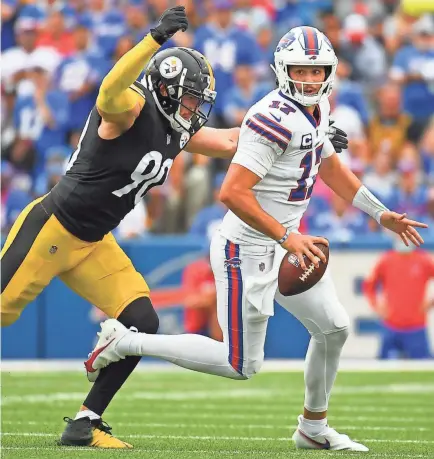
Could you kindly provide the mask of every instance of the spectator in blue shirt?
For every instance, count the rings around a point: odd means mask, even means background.
[[[412,218],[417,220],[425,217],[427,212],[428,190],[426,186],[418,183],[418,166],[415,159],[409,158],[404,158],[398,164],[398,170],[399,174],[398,183],[399,186],[395,189],[391,197],[390,202],[386,202],[387,207],[394,209],[394,211],[401,213],[405,212]]]
[[[76,23],[82,22],[85,17],[86,19],[87,0],[68,0],[68,3],[61,6],[60,10],[63,14],[65,18],[65,23],[68,29],[72,29],[78,24]],[[91,25],[89,22],[89,28]]]
[[[351,76],[365,86],[364,87],[365,91],[372,91],[377,86],[382,84],[387,73],[387,65],[385,52],[381,45],[373,38],[369,31],[368,24],[365,17],[357,14],[352,14],[345,18],[343,28],[343,38],[341,48],[342,55],[350,64],[353,71]]]
[[[114,52],[118,39],[126,33],[126,29],[125,18],[121,11],[115,8],[107,9],[105,0],[89,0],[88,11],[84,13],[83,18],[91,23],[91,29],[94,35],[97,44],[106,58],[110,57]]]
[[[421,142],[421,153],[424,171],[430,184],[430,185],[434,185],[434,118],[428,129],[427,129]]]
[[[214,113],[218,118],[218,122],[222,122],[221,115],[222,117],[224,107],[223,102],[226,93],[233,85],[233,73],[236,66],[241,64],[254,66],[259,63],[261,53],[253,36],[247,32],[236,27],[232,23],[232,16],[233,0],[214,0],[214,10],[213,20],[198,29],[195,35],[195,41],[193,47],[205,55],[209,60],[214,70],[216,81],[216,90],[218,95],[214,109]]]
[[[149,23],[148,18],[145,12],[145,8],[142,0],[129,0],[125,10],[125,15],[127,26],[127,33],[132,36],[135,44],[142,40],[145,35],[149,32],[150,27]]]
[[[36,196],[41,196],[49,192],[60,179],[60,178],[65,172],[67,162],[73,151],[70,147],[63,145],[59,145],[57,146],[53,146],[48,149],[45,156],[45,161],[44,170],[37,177],[34,183],[34,192]]]
[[[225,176],[225,173],[219,173],[215,176],[214,183],[214,194],[213,192],[214,203],[198,212],[194,220],[190,229],[190,234],[195,235],[205,240],[210,240],[216,229],[220,224],[228,209],[224,205],[218,198],[219,192]]]
[[[340,57],[333,89],[336,94],[336,105],[344,105],[349,106],[356,110],[364,125],[367,126],[369,119],[368,104],[364,93],[362,85],[358,82],[350,80],[351,72],[351,68],[348,62]]]
[[[235,68],[234,76],[235,80],[235,85],[225,94],[224,107],[224,117],[226,125],[231,126],[240,126],[247,111],[253,105],[267,94],[271,89],[270,85],[257,83],[254,70],[251,66],[245,65],[240,65]]]
[[[398,51],[395,57],[390,73],[391,78],[403,85],[404,110],[410,114],[417,124],[419,137],[421,135],[434,111],[434,22],[431,16],[425,16],[414,24],[412,32],[412,44],[405,46]]]
[[[90,45],[90,34],[89,30],[84,23],[78,23],[74,30],[73,38],[77,51],[71,56],[65,59],[57,71],[57,76],[59,89],[68,95],[70,106],[71,115],[69,125],[69,129],[75,133],[81,131],[91,110],[95,103],[99,86],[105,74],[108,70],[110,66],[110,62],[101,55],[96,49],[92,49]]]
[[[368,230],[367,221],[363,213],[359,210],[354,208],[348,203],[333,192],[330,202],[330,207],[321,212],[315,214],[311,214],[308,218],[308,224],[309,232],[313,234],[320,234],[331,241],[342,242],[346,242],[358,235],[365,234]]]
[[[21,173],[16,173],[13,177],[10,183],[10,187],[8,191],[4,205],[5,206],[4,219],[2,222],[2,231],[8,232],[18,216],[25,207],[33,200],[30,192],[31,188],[31,179],[27,174]]]
[[[58,90],[51,88],[52,63],[46,58],[51,55],[41,51],[32,54],[29,64],[29,78],[34,86],[33,92],[17,98],[14,114],[14,118],[19,140],[30,142],[33,146],[36,154],[34,171],[35,175],[42,171],[45,160],[45,153],[51,145],[66,144],[70,113],[68,99],[66,94]]]
[[[3,51],[14,46],[15,46],[14,25],[17,15],[17,0],[2,0],[2,11],[1,44],[1,51]]]

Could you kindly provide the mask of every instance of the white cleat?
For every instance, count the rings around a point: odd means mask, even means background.
[[[99,376],[100,370],[113,363],[125,358],[125,356],[120,354],[116,351],[116,346],[122,337],[130,331],[121,323],[115,319],[109,319],[102,323],[101,324],[101,332],[97,333],[99,339],[95,347],[88,357],[84,364],[87,373],[87,377],[90,382],[94,382],[97,378]],[[131,331],[137,331],[133,326]]]
[[[293,435],[292,438],[297,449],[317,449],[338,450],[342,450],[362,452],[368,452],[369,450],[367,447],[359,443],[352,441],[347,435],[338,433],[337,431],[327,426],[325,429],[324,433],[314,436],[309,435],[300,428],[301,421],[302,416],[299,416],[299,426]]]

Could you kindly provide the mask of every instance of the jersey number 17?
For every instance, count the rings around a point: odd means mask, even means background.
[[[321,154],[323,146],[324,145],[320,145],[313,150],[308,151],[301,161],[300,167],[304,169],[301,178],[297,182],[297,187],[291,190],[288,201],[303,201],[308,199],[311,197],[314,185],[316,181],[316,175],[310,176],[311,171],[313,164],[318,165],[321,161]],[[307,185],[307,181],[309,177],[313,178],[310,186]],[[314,151],[315,153],[315,164],[314,162]]]

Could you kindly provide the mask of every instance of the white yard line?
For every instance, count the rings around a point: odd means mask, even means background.
[[[386,361],[363,359],[343,359],[340,363],[339,371],[373,371],[377,372],[400,371],[434,371],[434,361],[426,360],[394,360]],[[78,371],[83,372],[83,360],[3,360],[1,363],[1,370],[9,372],[17,371],[22,372],[42,372],[51,371],[55,372],[64,371]],[[304,371],[304,360],[275,360],[266,360],[261,370],[263,372],[271,372]],[[167,363],[146,362],[139,365],[135,371],[143,371],[147,373],[160,372],[164,373],[171,372],[189,372],[189,371]]]
[[[58,446],[60,447],[2,447],[3,450],[19,450],[42,451],[56,451],[58,452],[68,450],[68,452],[73,452],[92,451],[97,452],[102,455],[103,451],[88,447],[71,448]],[[179,453],[204,454],[209,454],[213,451],[208,450],[162,449],[152,449],[148,448],[134,447],[132,451],[156,453],[179,454]],[[427,458],[427,455],[415,454],[383,453],[376,454],[369,453],[369,457],[376,457],[380,458],[384,457],[403,458]],[[220,454],[232,454],[236,455],[240,454],[244,455],[261,454],[268,454],[268,451],[264,450],[220,450],[216,451]],[[293,454],[306,455],[305,451],[299,451],[291,450],[290,453]],[[281,451],[277,451],[276,454],[281,453]]]
[[[210,424],[202,423],[198,424],[190,423],[143,423],[139,422],[133,423],[125,423],[121,422],[116,424],[116,427],[137,427],[160,428],[180,429],[191,428],[209,428],[228,429],[232,430],[236,429],[281,430],[296,429],[297,425],[289,425],[253,424]],[[398,431],[402,432],[409,431],[416,431],[420,432],[433,431],[429,428],[412,426],[408,427],[384,426],[363,426],[345,425],[342,430],[380,431]],[[2,424],[15,425],[57,425],[58,421],[50,423],[48,422],[16,421],[3,421]]]
[[[3,450],[20,450],[43,451],[56,451],[58,452],[68,450],[68,452],[73,452],[92,451],[97,452],[102,455],[103,451],[88,447],[71,448],[58,446],[60,447],[2,447]],[[202,454],[209,454],[213,451],[208,450],[164,449],[152,449],[148,448],[134,447],[132,451],[156,453],[177,454],[181,453]],[[384,457],[403,458],[427,458],[427,455],[415,454],[383,453],[376,454],[369,453],[369,457],[376,457],[380,458]],[[220,454],[232,454],[236,455],[240,454],[245,455],[260,454],[268,454],[268,451],[264,450],[219,450],[216,451]],[[291,455],[295,454],[306,455],[306,451],[300,451],[290,450]],[[277,451],[276,454],[281,453],[281,451]]]
[[[217,440],[240,441],[291,441],[291,437],[267,437],[223,436],[204,436],[182,435],[154,435],[132,434],[127,435],[123,435],[123,438],[138,439],[163,439],[186,440]],[[373,439],[364,438],[357,441],[384,443],[422,444],[434,444],[434,440],[404,440],[396,439],[392,440],[380,439]],[[0,434],[4,436],[51,437],[58,437],[58,434],[43,433],[37,432],[4,432]]]
[[[407,427],[409,422],[414,422],[423,424],[425,423],[434,424],[434,417],[412,417],[398,418],[388,417],[366,416],[340,416],[332,415],[328,417],[334,422],[367,422],[370,424],[377,422],[386,422],[396,424],[403,424]],[[267,415],[247,414],[236,414],[236,419],[275,419],[281,422],[289,419],[293,419],[297,416],[291,415],[272,414],[268,413]],[[58,423],[57,420],[41,422],[40,418],[34,418],[38,420],[18,421],[2,420],[2,424],[35,425]],[[156,414],[153,411],[146,416],[170,417],[170,414],[177,414],[173,417],[186,417],[191,418],[198,417],[193,413],[178,413]],[[116,418],[123,417],[131,417],[131,413],[117,413],[110,416],[110,421],[116,425],[127,425],[122,422],[117,422]],[[206,414],[208,418],[217,418],[221,417],[225,419],[233,415],[230,413],[226,414],[197,413],[200,415]],[[136,417],[146,417],[144,413],[140,413]],[[206,405],[201,409],[209,409]],[[142,423],[137,423],[139,425],[145,425]],[[136,423],[131,423],[130,425],[135,425]]]
[[[268,389],[248,389],[244,388],[236,389],[193,390],[174,391],[167,388],[165,392],[159,392],[135,391],[124,395],[130,399],[157,400],[195,400],[251,398],[276,398],[281,397],[287,399],[288,395],[288,391]],[[351,394],[356,395],[361,393],[378,394],[434,394],[434,384],[386,384],[384,385],[344,386],[338,386],[334,388],[333,394],[337,395],[342,394]],[[7,405],[23,403],[39,403],[80,400],[85,397],[86,394],[79,392],[58,392],[50,394],[12,395],[3,397],[2,401],[2,405]],[[408,406],[413,406],[416,404],[414,400],[409,400]],[[399,400],[399,406],[403,407],[405,401]],[[420,403],[425,407],[426,401],[421,399]],[[353,404],[357,404],[357,398],[354,398]]]

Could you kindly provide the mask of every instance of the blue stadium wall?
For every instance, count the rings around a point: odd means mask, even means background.
[[[59,279],[54,279],[38,298],[27,307],[18,321],[13,325],[2,330],[2,358],[11,359],[84,359],[93,345],[100,321],[92,319],[92,305],[67,288]],[[144,275],[151,289],[175,287],[180,285],[182,271],[187,264],[201,256],[202,245],[197,243],[197,239],[185,236],[169,237],[150,237],[131,242],[125,242],[121,245],[134,264],[137,270]],[[303,326],[293,317],[284,310],[276,305],[274,317],[270,318],[265,352],[267,358],[303,358],[306,352],[309,336]],[[332,258],[341,259],[345,264],[349,254],[354,263],[359,257],[366,257],[366,252],[372,253],[375,258],[384,250],[390,247],[390,241],[376,234],[366,238],[345,244],[332,244]],[[183,333],[183,306],[174,304],[170,307],[158,310],[162,333]],[[354,334],[378,333],[379,327],[374,316],[360,317],[356,314],[354,318]],[[344,279],[355,298],[361,297],[362,270],[360,274],[355,273]],[[429,240],[424,247],[428,250],[434,251],[434,240]],[[334,274],[335,282],[340,278],[339,268]]]

